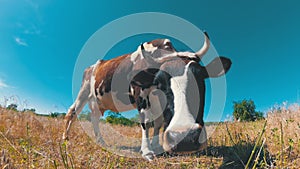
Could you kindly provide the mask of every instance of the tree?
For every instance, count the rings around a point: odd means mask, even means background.
[[[18,108],[17,104],[13,104],[13,103],[9,105],[8,104],[7,109],[17,111],[17,106]]]
[[[242,121],[252,121],[259,120],[264,118],[262,112],[258,112],[255,110],[256,108],[254,101],[250,100],[245,100],[244,98],[244,100],[236,102],[234,102],[234,104],[233,109],[234,107],[233,115],[235,120]]]

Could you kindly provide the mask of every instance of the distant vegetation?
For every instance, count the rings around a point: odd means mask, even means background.
[[[113,112],[112,111],[108,111],[106,116],[105,119],[102,119],[100,120],[114,125],[116,125],[133,126],[138,125],[139,120],[139,116],[138,115],[135,117],[129,119],[123,116],[122,114]],[[79,120],[84,120],[91,121],[91,112],[87,111],[84,112],[79,114]]]
[[[123,116],[119,113],[109,112],[109,114],[106,118],[106,122],[113,124],[116,124],[128,126],[134,126],[138,124],[134,119],[128,119]]]
[[[36,109],[34,108],[25,108],[22,110],[18,110],[18,105],[14,103],[10,104],[8,106],[4,107],[6,110],[15,111],[17,112],[18,111],[25,113],[26,112],[34,113],[39,116],[48,116],[54,118],[61,117],[66,115],[66,113],[60,112],[51,112],[47,114],[38,114],[36,113]],[[1,105],[0,107],[1,109]]]
[[[256,107],[253,100],[243,100],[242,101],[238,101],[233,103],[233,108],[234,108],[233,112],[233,116],[234,120],[239,121],[254,121],[264,119],[263,114],[264,113],[255,110]],[[108,114],[105,119],[100,119],[103,121],[112,124],[129,126],[133,126],[138,124],[139,122],[139,116],[138,114],[134,117],[130,119],[125,118],[122,114],[109,111],[108,110]],[[67,114],[63,112],[51,112],[47,114],[37,114],[40,116],[48,116],[54,118],[59,117],[63,117]],[[91,121],[91,112],[87,111],[83,111],[83,112],[79,114],[78,118],[80,119],[78,120],[84,120]],[[9,104],[6,108],[7,110],[18,111],[18,105],[13,103]],[[33,107],[29,109],[25,108],[21,111],[24,112],[29,112],[36,113],[36,111]],[[206,125],[215,125],[219,123],[220,122],[206,122]]]
[[[264,119],[263,114],[264,113],[255,110],[256,108],[254,101],[250,100],[241,100],[243,101],[234,102],[234,107],[233,105],[234,110],[233,112],[233,116],[236,121],[254,121]]]

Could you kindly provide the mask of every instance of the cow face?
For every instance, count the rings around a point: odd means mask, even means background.
[[[218,57],[205,67],[201,66],[197,62],[189,60],[184,60],[180,58],[168,61],[161,65],[160,69],[155,78],[154,84],[156,84],[158,89],[163,91],[167,99],[167,105],[164,111],[164,115],[166,123],[165,130],[163,137],[163,147],[165,151],[172,152],[187,152],[199,150],[206,140],[206,132],[204,126],[203,117],[205,98],[205,79],[211,77],[218,77],[224,75],[229,69],[231,65],[231,61],[224,57]]]
[[[176,52],[172,45],[169,50],[161,48],[169,42],[160,40],[158,44],[165,44],[163,45],[153,45],[157,43],[151,43],[151,46],[144,47],[145,44],[141,45],[142,54],[148,61],[152,59],[157,63],[161,63],[158,71],[154,80],[154,84],[164,93],[167,100],[164,112],[163,112],[165,124],[165,131],[163,135],[163,147],[165,151],[172,152],[187,152],[199,150],[206,141],[206,132],[204,126],[203,117],[205,98],[205,79],[211,77],[218,77],[223,75],[231,68],[231,60],[224,57],[220,57],[216,58],[206,66],[202,66],[198,63],[201,59],[203,55],[207,52],[210,45],[210,42],[207,34],[205,32],[205,40],[201,49],[195,53],[189,52]],[[156,49],[151,51],[146,49]]]

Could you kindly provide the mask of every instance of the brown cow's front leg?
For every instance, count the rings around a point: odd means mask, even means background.
[[[99,123],[100,117],[102,117],[103,114],[105,110],[103,109],[99,109],[99,107],[96,100],[91,99],[89,103],[89,107],[91,110],[92,111],[91,116],[91,120],[93,127],[96,140],[96,142],[101,144],[102,146],[106,146],[105,142],[102,137],[100,131]]]
[[[73,104],[69,109],[68,112],[65,117],[65,124],[63,136],[63,138],[62,136],[63,140],[67,140],[69,139],[68,135],[69,135],[70,128],[72,123],[75,119],[76,116],[76,112]]]
[[[75,101],[69,109],[67,115],[66,113],[65,122],[65,130],[63,134],[63,140],[68,140],[68,136],[72,123],[76,118],[79,113],[80,113],[87,102],[89,98],[90,92],[90,76],[89,72],[93,71],[91,70],[93,69],[89,68],[87,69],[86,69],[80,90]]]
[[[77,101],[69,108],[68,112],[65,117],[65,130],[63,134],[63,140],[67,140],[69,139],[68,137],[71,126],[74,121],[74,119],[75,121],[77,116],[82,110],[82,109],[86,103],[86,100],[81,100],[83,101]]]
[[[71,128],[72,122],[76,119],[77,115],[81,112],[84,106],[87,102],[88,101],[89,89],[89,83],[90,82],[86,81],[82,84],[82,86],[77,97],[75,101],[69,109],[68,112],[65,117],[65,130],[63,134],[63,140],[68,140],[68,136],[70,128]]]

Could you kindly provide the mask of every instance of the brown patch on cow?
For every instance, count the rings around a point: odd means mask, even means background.
[[[100,87],[100,91],[107,93],[111,91],[111,83],[113,76],[125,76],[125,78],[130,71],[132,67],[132,62],[131,64],[130,59],[128,56],[131,54],[126,54],[110,60],[100,62],[95,69],[94,73],[95,79],[95,89],[99,87]],[[125,69],[125,65],[129,67]],[[123,70],[123,72],[122,72],[118,70]],[[128,64],[125,63],[129,62],[128,63]],[[103,79],[103,84],[102,82]],[[101,83],[101,87],[100,85]]]
[[[135,108],[134,100],[136,97],[131,95],[129,91],[129,87],[128,76],[133,68],[133,64],[130,59],[130,54],[126,54],[110,60],[102,61],[95,67],[93,74],[95,77],[95,83],[94,90],[96,91],[96,95],[99,101],[99,107],[112,110],[112,111],[117,112],[119,111],[114,104],[114,97],[120,101],[125,105],[133,105]]]

